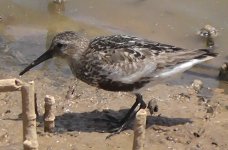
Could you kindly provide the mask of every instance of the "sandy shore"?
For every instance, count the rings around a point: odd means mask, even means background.
[[[112,139],[104,140],[109,133],[105,132],[110,124],[104,120],[107,113],[117,117],[122,117],[135,101],[135,96],[127,93],[115,93],[103,91],[87,85],[79,81],[75,81],[73,77],[69,79],[65,79],[49,73],[43,73],[34,71],[21,78],[26,81],[34,80],[38,99],[38,107],[40,115],[38,119],[37,124],[39,147],[42,150],[112,150],[131,150],[133,138],[132,123],[126,131],[118,135],[111,137]],[[223,89],[210,89],[205,86],[200,94],[196,93],[190,84],[185,86],[160,84],[144,91],[144,98],[146,102],[154,98],[156,99],[160,110],[152,116],[147,116],[147,126],[146,133],[145,150],[150,150],[154,149],[165,150],[169,149],[174,150],[213,150],[215,149],[224,150],[228,149],[228,100],[228,95],[223,94]],[[13,93],[0,93],[0,150],[15,150],[22,149],[22,122],[20,117],[21,111],[21,96],[18,91]],[[54,96],[56,100],[56,133],[45,133],[43,130],[43,124],[42,117],[44,109],[44,98],[47,93]],[[73,95],[66,96],[69,88],[75,84]],[[1,78],[8,78],[13,76],[1,74]]]

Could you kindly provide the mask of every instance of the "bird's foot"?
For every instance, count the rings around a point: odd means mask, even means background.
[[[108,131],[112,133],[110,134],[105,138],[108,139],[113,136],[118,134],[125,130],[127,125],[128,125],[128,122],[127,122],[123,124],[118,126],[113,127],[109,128],[111,129]]]
[[[120,122],[119,120],[119,123],[116,124],[118,125],[110,127],[110,129],[108,131],[112,133],[105,138],[108,139],[113,136],[120,133],[125,130],[132,120],[135,118],[136,114],[138,111],[137,111],[135,112],[130,116],[128,117],[130,118],[125,119],[127,118],[123,118]]]

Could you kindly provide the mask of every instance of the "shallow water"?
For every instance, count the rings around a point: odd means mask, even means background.
[[[196,78],[200,78],[205,82],[206,86],[213,87],[223,87],[227,92],[228,88],[226,83],[217,81],[218,69],[223,62],[227,61],[226,40],[228,37],[228,15],[227,11],[228,1],[222,0],[204,0],[198,1],[194,0],[190,1],[173,0],[172,3],[168,0],[151,1],[147,0],[102,0],[98,1],[88,0],[81,1],[77,0],[68,0],[63,4],[57,4],[47,0],[0,0],[0,15],[2,19],[0,23],[0,72],[9,72],[15,76],[30,62],[47,49],[53,36],[58,32],[66,30],[72,30],[87,33],[89,37],[94,37],[99,35],[116,34],[125,34],[134,35],[152,40],[192,49],[199,48],[205,48],[205,41],[196,35],[196,32],[205,25],[209,24],[216,27],[219,31],[219,36],[215,38],[215,42],[216,46],[215,51],[219,53],[219,57],[202,65],[198,65],[188,72],[183,75],[182,78],[173,82],[179,84],[188,83]],[[70,71],[62,61],[56,59],[42,64],[36,68],[42,71],[61,72],[64,78],[71,75]]]

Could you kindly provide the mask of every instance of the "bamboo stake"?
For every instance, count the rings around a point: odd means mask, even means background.
[[[34,105],[34,82],[32,81],[33,82],[29,82],[29,84],[24,83],[21,89],[22,99],[22,107],[23,125],[23,140],[24,150],[38,150],[38,145],[36,127],[36,117]]]
[[[137,112],[134,126],[134,137],[133,150],[142,150],[144,149],[145,133],[146,121],[147,113],[145,109],[141,109]]]
[[[1,80],[0,81],[0,92],[6,92],[19,91],[21,90],[22,82],[20,80],[16,79],[3,79]]]
[[[47,95],[46,94],[45,101],[45,107],[44,122],[44,131],[47,132],[54,132],[55,124],[55,122],[54,107],[53,107],[55,103],[55,100],[53,96]]]

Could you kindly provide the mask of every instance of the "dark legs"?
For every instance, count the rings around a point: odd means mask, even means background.
[[[123,119],[121,119],[120,124],[124,124],[127,120],[128,122],[128,120],[131,116],[132,114],[136,114],[134,113],[133,113],[135,109],[138,105],[139,103],[140,105],[140,107],[137,111],[141,109],[142,108],[146,108],[146,103],[143,101],[142,96],[141,94],[136,94],[136,100],[132,107],[131,107]]]
[[[118,126],[110,131],[114,132],[107,137],[107,138],[111,137],[111,136],[119,133],[125,129],[125,128],[128,124],[131,119],[135,117],[136,113],[141,109],[145,109],[146,107],[146,103],[144,102],[141,94],[135,94],[136,96],[136,100],[135,102],[129,110],[123,119],[122,119],[118,122]],[[138,105],[139,103],[140,105],[140,106],[138,110],[136,111],[134,111]]]

